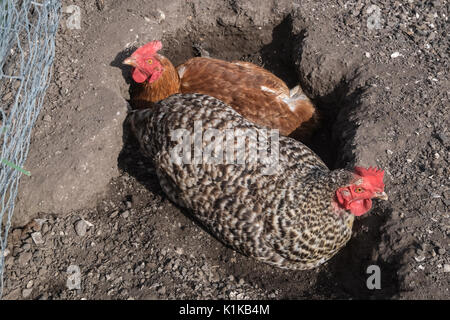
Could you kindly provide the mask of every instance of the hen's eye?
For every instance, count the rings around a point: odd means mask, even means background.
[[[152,64],[153,63],[152,59],[148,59],[147,62],[148,64]]]
[[[364,189],[360,187],[356,187],[358,188],[355,188],[355,192],[357,193],[361,193],[364,192]]]

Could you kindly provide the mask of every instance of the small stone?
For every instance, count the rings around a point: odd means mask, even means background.
[[[104,1],[105,0],[96,0],[96,5],[98,10],[101,11],[103,10],[105,6]]]
[[[450,264],[444,264],[444,271],[445,273],[449,273],[450,271]]]
[[[415,256],[414,258],[417,262],[421,262],[425,260],[425,257],[422,255],[418,255],[420,256]]]
[[[43,244],[44,242],[41,232],[35,232],[31,234],[32,239],[35,244],[38,245]]]
[[[10,92],[6,93],[3,97],[3,101],[7,101],[7,100],[11,99],[12,95],[12,94],[13,93]]]
[[[12,238],[16,241],[20,239],[22,235],[22,230],[18,228],[16,230],[15,228],[12,232]]]
[[[27,290],[28,289],[32,288],[34,283],[33,280],[32,280],[28,281],[28,282],[26,286]]]
[[[3,253],[3,255],[5,258],[10,254],[10,250],[9,249],[5,249]]]
[[[399,52],[395,52],[391,54],[391,58],[398,58],[396,57],[402,56]]]
[[[118,215],[119,211],[115,210],[117,211],[112,212],[112,215],[111,213],[110,218],[114,218]]]
[[[156,18],[158,23],[160,23],[165,20],[166,17],[164,12],[162,10],[158,9],[157,8],[156,13],[153,13],[154,17]]]
[[[31,294],[33,289],[31,288],[27,289],[24,289],[22,292],[23,299],[24,298],[28,298]]]
[[[161,287],[157,289],[157,293],[161,294],[162,295],[166,293],[166,288],[163,286],[161,286]]]
[[[126,207],[127,209],[131,209],[132,207],[132,202],[130,201],[126,201]]]
[[[439,248],[438,251],[439,256],[440,255],[444,255],[446,251],[445,248]]]
[[[49,228],[48,224],[46,223],[44,224],[43,225],[41,231],[44,236],[47,232],[48,232]]]
[[[124,211],[121,215],[122,217],[126,219],[127,218],[128,218],[130,213],[129,210]]]
[[[85,220],[81,219],[75,225],[75,230],[78,236],[82,237],[85,236],[87,231],[88,225]]]
[[[83,219],[85,223],[86,223],[89,228],[92,227],[94,227],[94,225],[90,222],[86,220]]]
[[[438,140],[445,145],[448,143],[448,138],[446,134],[444,133],[440,133],[442,132],[438,133],[437,132],[437,136]]]
[[[25,266],[31,259],[32,258],[32,254],[29,252],[23,252],[19,255],[18,262],[21,266]]]

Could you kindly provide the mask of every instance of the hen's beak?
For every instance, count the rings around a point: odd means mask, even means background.
[[[388,196],[384,191],[382,192],[376,192],[374,198],[377,198],[383,200],[388,200]]]
[[[135,58],[133,57],[130,57],[126,58],[123,62],[123,64],[129,65],[135,67],[137,66],[137,62]]]

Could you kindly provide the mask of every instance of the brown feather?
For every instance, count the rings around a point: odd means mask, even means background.
[[[281,97],[288,99],[290,95],[289,89],[283,81],[268,71],[249,62],[235,61],[231,63],[221,60],[201,57],[191,59],[177,67],[177,71],[184,67],[184,72],[181,79],[181,93],[198,93],[210,95],[227,103],[246,118],[255,123],[266,127],[279,129],[281,134],[289,135],[303,123],[309,121],[316,112],[314,107],[308,98],[298,99],[294,103],[294,112]],[[296,94],[302,94],[301,90]]]
[[[136,109],[144,109],[150,107],[153,103],[164,99],[175,93],[179,93],[180,89],[180,82],[178,74],[174,66],[168,59],[161,55],[158,55],[158,59],[161,63],[164,69],[164,71],[160,77],[152,83],[146,82],[140,84],[136,83],[132,85],[130,94],[132,106]]]

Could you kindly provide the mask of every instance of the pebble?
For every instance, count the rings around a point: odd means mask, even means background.
[[[438,251],[439,256],[440,255],[444,255],[446,251],[445,248],[439,248]]]
[[[162,295],[166,293],[166,288],[163,286],[157,289],[157,293],[162,294]]]
[[[445,145],[448,143],[448,138],[446,134],[444,133],[440,133],[442,132],[438,133],[437,132],[437,137],[441,142],[442,143]]]
[[[450,271],[450,264],[444,264],[444,271],[445,273],[449,273]]]
[[[46,223],[42,225],[42,227],[41,231],[44,236],[48,231],[49,229],[48,223],[47,225]]]
[[[129,210],[125,210],[127,211],[125,211],[120,215],[124,218],[128,218],[130,213]]]
[[[112,215],[111,213],[110,218],[114,218],[118,215],[119,211],[115,210],[117,211],[112,212]]]
[[[402,56],[399,52],[395,52],[391,54],[391,58],[398,58],[396,57]]]
[[[32,288],[34,283],[33,280],[32,280],[28,281],[28,282],[26,286],[27,290],[28,289]]]
[[[12,97],[12,93],[10,92],[9,92],[3,96],[3,101],[7,101],[8,100]]]
[[[31,288],[27,289],[24,289],[22,292],[23,299],[24,298],[28,298],[31,294],[33,289]]]
[[[25,266],[31,259],[32,258],[32,254],[29,252],[23,252],[19,255],[18,262],[21,266]]]
[[[43,244],[44,242],[41,232],[35,232],[31,234],[32,239],[35,244],[38,245]]]
[[[157,22],[160,23],[165,20],[166,17],[164,12],[162,10],[158,9],[157,8],[157,13],[156,18],[157,16]]]
[[[75,230],[78,236],[82,237],[85,236],[87,231],[88,225],[85,220],[81,219],[75,225]]]

